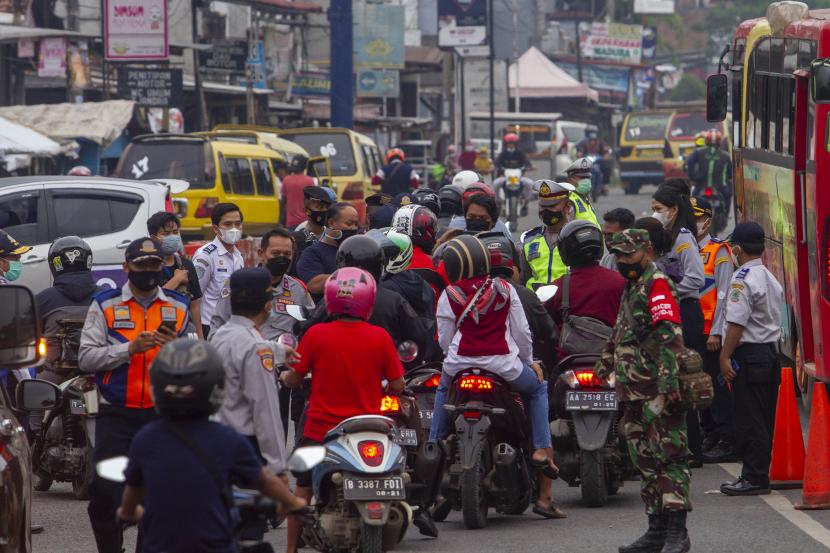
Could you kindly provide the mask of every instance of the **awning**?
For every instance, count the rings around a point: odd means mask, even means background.
[[[543,53],[535,47],[531,47],[519,58],[518,62],[510,65],[509,72],[509,95],[514,98],[518,95],[524,98],[584,98],[597,102],[599,93],[570,76],[567,72],[558,67]],[[516,68],[517,64],[519,78],[517,87]]]
[[[295,14],[312,13],[320,13],[324,10],[319,4],[306,0],[225,0],[226,3],[247,6],[256,9],[291,15]]]
[[[48,157],[62,153],[61,145],[47,137],[27,127],[4,118],[0,116],[0,158],[9,154],[25,154],[37,157]]]
[[[406,46],[405,53],[405,61],[407,65],[411,64],[422,65],[431,65],[440,66],[443,64],[444,52],[440,49],[436,47],[428,47]]]
[[[97,102],[27,105],[20,105],[0,108],[0,116],[31,128],[62,144],[72,141],[77,138],[85,138],[105,147],[121,135],[133,116],[135,103],[127,100],[110,100],[112,101]]]
[[[243,95],[247,93],[247,89],[245,86],[231,85],[208,81],[202,81],[202,87],[205,92],[224,94],[228,94]],[[183,79],[183,88],[190,90],[195,89],[195,83],[190,76]],[[274,93],[274,90],[266,88],[253,88],[254,95],[270,94]]]
[[[0,25],[0,43],[9,42],[15,42],[20,39],[38,39],[52,37],[83,38],[90,39],[96,37],[78,32],[66,30],[43,28],[9,25]]]

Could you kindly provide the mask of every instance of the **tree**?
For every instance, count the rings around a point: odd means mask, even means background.
[[[701,100],[705,98],[705,85],[700,79],[688,73],[684,73],[677,85],[669,93],[667,99],[673,102],[684,102]]]

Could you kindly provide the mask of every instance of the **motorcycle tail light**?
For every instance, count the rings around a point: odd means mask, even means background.
[[[487,377],[475,375],[462,376],[458,386],[462,390],[477,392],[488,391],[493,391],[493,380]]]
[[[214,207],[218,204],[218,198],[209,197],[201,200],[194,214],[194,218],[207,218],[211,217],[212,211]]]
[[[386,395],[382,397],[381,404],[381,413],[399,413],[401,409],[400,403],[398,398],[394,396],[390,395]]]
[[[576,369],[574,374],[579,384],[579,387],[586,388],[598,388],[603,387],[602,383],[594,373],[592,369]]]
[[[479,411],[466,411],[462,414],[466,421],[467,420],[480,420],[481,418],[481,412]]]
[[[367,511],[369,515],[369,518],[375,520],[382,519],[383,513],[383,504],[380,502],[370,502],[366,504]]]
[[[708,198],[711,198],[713,195],[713,189],[710,187],[706,187],[704,191],[704,196]]]
[[[41,358],[45,358],[47,354],[47,343],[45,338],[41,337],[38,343],[38,354]]]
[[[368,466],[375,467],[379,466],[382,461],[384,453],[384,446],[380,441],[372,440],[365,440],[358,443],[358,450],[362,459]]]
[[[438,374],[433,375],[422,384],[424,387],[433,388],[437,388],[440,383],[440,375]]]

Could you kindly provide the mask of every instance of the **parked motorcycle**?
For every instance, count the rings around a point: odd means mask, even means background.
[[[313,522],[304,526],[303,539],[306,544],[322,552],[339,551],[366,553],[379,553],[390,550],[401,541],[411,521],[412,512],[405,500],[410,479],[406,469],[406,452],[396,442],[398,435],[394,421],[384,416],[365,415],[348,418],[326,434],[323,446],[311,446],[297,449],[288,461],[289,469],[296,473],[311,471],[315,501],[311,509]]]
[[[489,509],[493,508],[502,513],[516,515],[524,513],[536,495],[536,479],[531,467],[531,435],[528,415],[520,396],[512,391],[508,383],[498,376],[481,369],[471,368],[461,372],[454,378],[446,410],[457,415],[454,422],[455,432],[446,440],[448,469],[442,484],[442,495],[456,510],[461,509],[465,526],[471,529],[483,528],[486,524]]]

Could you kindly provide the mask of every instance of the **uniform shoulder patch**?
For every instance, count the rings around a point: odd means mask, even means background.
[[[679,254],[680,253],[686,249],[690,248],[690,243],[686,242],[684,242],[675,248],[675,252]]]
[[[714,243],[719,244],[725,243],[724,240],[716,237],[712,237],[711,236],[710,241]]]
[[[544,226],[539,226],[524,232],[520,237],[520,242],[524,243],[527,240],[543,234],[544,230]]]
[[[722,263],[727,262],[730,260],[729,257],[725,256],[723,256],[715,259],[714,264],[716,266]]]
[[[263,348],[256,351],[257,355],[259,358],[262,368],[269,372],[273,372],[274,368],[274,356],[273,351],[269,348]]]
[[[691,231],[688,229],[684,227],[682,227],[679,232],[681,234],[691,234]]]
[[[207,254],[211,254],[213,252],[217,250],[216,244],[212,243],[212,242],[202,247],[200,251],[203,253]]]
[[[739,269],[734,278],[740,280],[744,280],[749,271],[748,267],[740,269]]]
[[[303,290],[307,292],[308,289],[306,283],[301,280],[301,279],[293,277],[289,275],[285,275],[284,278],[288,279],[287,282],[292,283],[292,282],[298,284]]]

